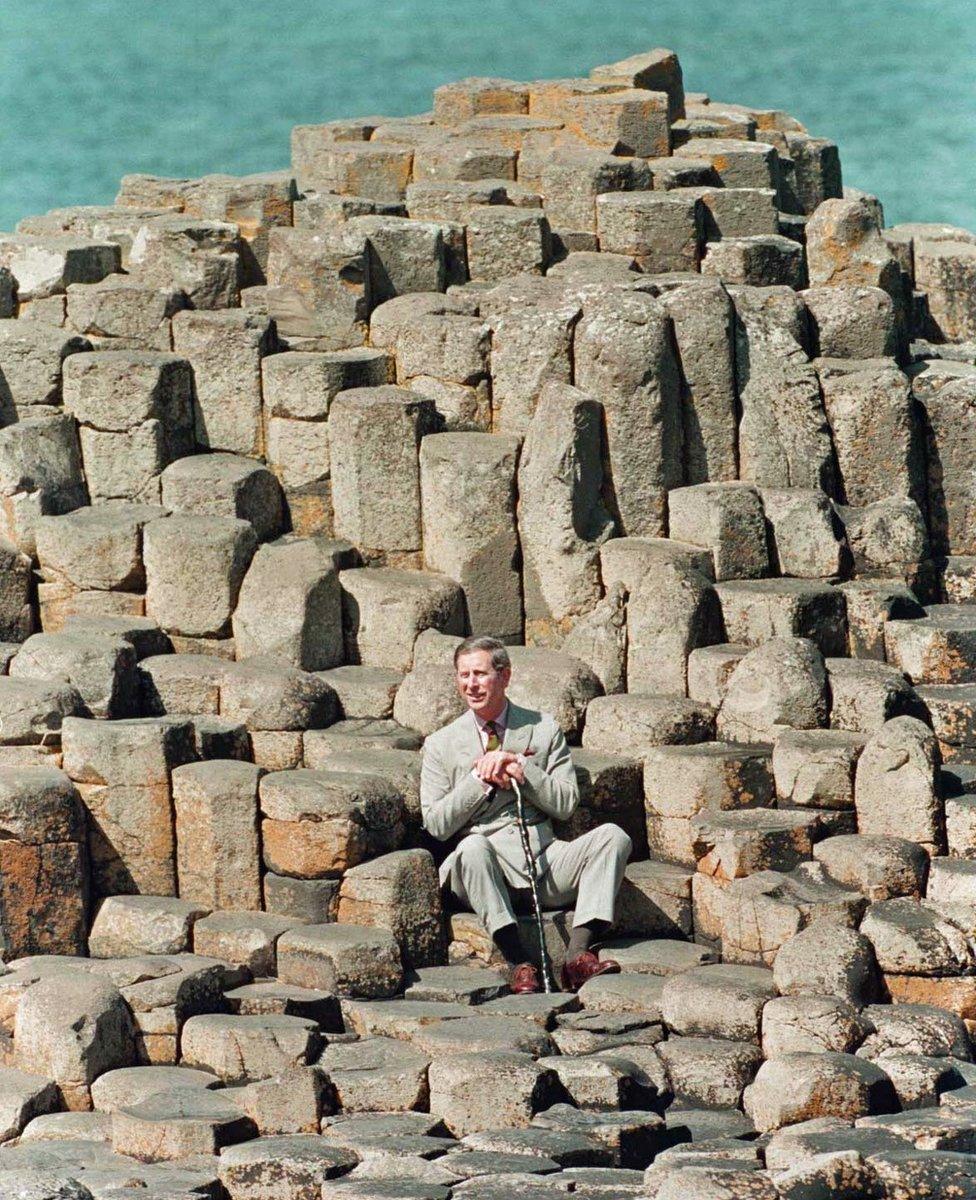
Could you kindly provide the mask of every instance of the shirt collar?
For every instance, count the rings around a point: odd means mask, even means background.
[[[507,720],[510,706],[507,700],[505,705],[498,717],[494,719],[493,723],[497,729],[507,729]],[[480,731],[484,731],[487,722],[476,714],[472,713],[476,722],[477,726]]]

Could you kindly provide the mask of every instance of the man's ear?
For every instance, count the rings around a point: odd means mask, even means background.
[[[507,688],[511,679],[512,671],[511,667],[506,667],[500,672],[504,687]]]

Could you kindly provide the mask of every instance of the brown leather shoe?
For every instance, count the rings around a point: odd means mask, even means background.
[[[599,975],[620,973],[621,969],[619,962],[611,959],[600,961],[597,955],[588,949],[565,963],[561,973],[562,986],[565,991],[576,992],[588,980]]]
[[[536,967],[532,963],[526,962],[519,965],[513,970],[510,983],[511,992],[517,995],[541,993],[542,987]]]

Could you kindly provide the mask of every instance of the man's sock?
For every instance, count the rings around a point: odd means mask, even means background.
[[[512,965],[517,965],[527,960],[516,923],[511,923],[495,931],[493,938],[496,945],[505,957],[508,963]]]
[[[571,932],[566,951],[566,957],[569,961],[589,949],[593,940],[598,938],[608,929],[608,923],[601,920],[593,920],[582,925],[574,926]]]

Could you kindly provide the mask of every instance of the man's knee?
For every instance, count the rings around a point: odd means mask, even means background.
[[[470,834],[461,840],[456,850],[457,860],[460,867],[475,870],[488,866],[494,859],[494,852],[488,839],[480,834]]]
[[[626,832],[614,823],[605,823],[594,830],[595,839],[600,849],[626,862],[629,858],[633,848],[632,840]]]

